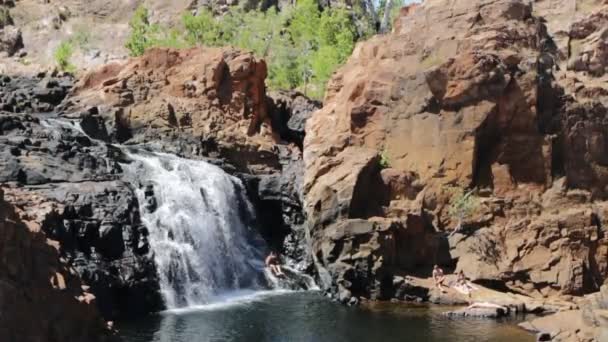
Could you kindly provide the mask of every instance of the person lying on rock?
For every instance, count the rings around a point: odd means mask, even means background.
[[[435,287],[436,287],[443,293],[447,292],[444,290],[445,284],[444,285],[445,280],[445,276],[443,271],[438,265],[434,265],[432,275],[433,279],[435,283]]]
[[[464,270],[460,270],[457,275],[457,285],[459,285],[466,289],[471,290],[473,290],[473,287],[470,285],[469,284],[467,279],[463,271]]]
[[[269,268],[273,275],[280,277],[284,276],[284,274],[282,271],[280,264],[280,260],[277,254],[273,251],[271,251],[269,255],[266,257],[265,262],[266,267]]]
[[[463,292],[469,295],[469,298],[471,295],[471,291],[475,289],[474,288],[473,286],[469,285],[468,281],[463,271],[464,270],[460,270],[457,275],[456,286],[457,287]]]

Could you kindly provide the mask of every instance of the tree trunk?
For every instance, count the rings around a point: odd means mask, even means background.
[[[384,33],[388,32],[389,22],[391,18],[391,12],[393,1],[394,0],[386,0],[383,17],[380,27],[380,33]]]
[[[373,4],[372,0],[364,0],[365,2],[366,9],[368,12],[373,22],[375,27],[374,29],[377,31],[379,30],[378,24],[379,26],[379,20]]]

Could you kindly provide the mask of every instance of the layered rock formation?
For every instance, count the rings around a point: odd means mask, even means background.
[[[335,293],[376,298],[390,298],[395,290],[394,275],[403,273],[429,275],[433,263],[464,271],[472,280],[497,288],[510,289],[542,298],[554,294],[581,294],[597,291],[608,275],[608,242],[604,232],[607,168],[604,153],[607,130],[605,126],[606,109],[602,97],[582,95],[576,66],[577,52],[565,51],[527,1],[503,0],[455,1],[430,0],[402,12],[392,33],[358,44],[351,58],[330,81],[323,108],[308,121],[304,149],[305,175],[305,203],[316,261],[326,274],[324,285]],[[592,6],[592,15],[572,26],[574,31],[584,30],[585,51],[589,51],[581,76],[597,82],[599,88],[589,93],[602,93],[601,72],[593,56],[602,54],[601,30],[595,23],[607,7]],[[448,235],[459,222],[449,211],[453,188],[476,189],[478,204],[459,232]]]
[[[115,339],[98,313],[94,305],[95,297],[83,287],[74,270],[70,268],[60,256],[57,244],[47,239],[36,222],[22,222],[19,215],[12,206],[5,201],[3,191],[0,187],[0,339],[4,341],[111,341]]]
[[[98,298],[98,304],[106,318],[112,319],[123,314],[139,314],[155,311],[162,307],[155,270],[146,238],[147,232],[139,218],[137,198],[126,181],[121,181],[120,152],[115,148],[97,143],[82,133],[77,124],[59,120],[53,112],[66,95],[72,84],[70,77],[62,78],[41,74],[39,78],[32,79],[3,77],[1,98],[4,111],[0,112],[0,182],[6,185],[6,199],[21,209],[21,216],[36,223],[47,237],[59,242],[61,254],[78,273],[83,281]]]

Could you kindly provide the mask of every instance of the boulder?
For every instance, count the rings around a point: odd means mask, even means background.
[[[14,55],[19,50],[24,47],[23,42],[22,34],[20,29],[11,25],[0,28],[0,52],[6,52],[10,56]]]

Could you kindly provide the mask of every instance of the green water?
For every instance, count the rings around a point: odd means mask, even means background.
[[[313,292],[241,294],[235,298],[227,298],[220,303],[201,307],[167,312],[134,322],[124,323],[118,327],[125,342],[150,342],[247,341],[308,341],[312,342],[339,341],[414,341],[503,342],[535,341],[533,336],[518,328],[515,320],[451,319],[440,314],[449,308],[382,303],[367,307],[349,308],[332,302]]]

